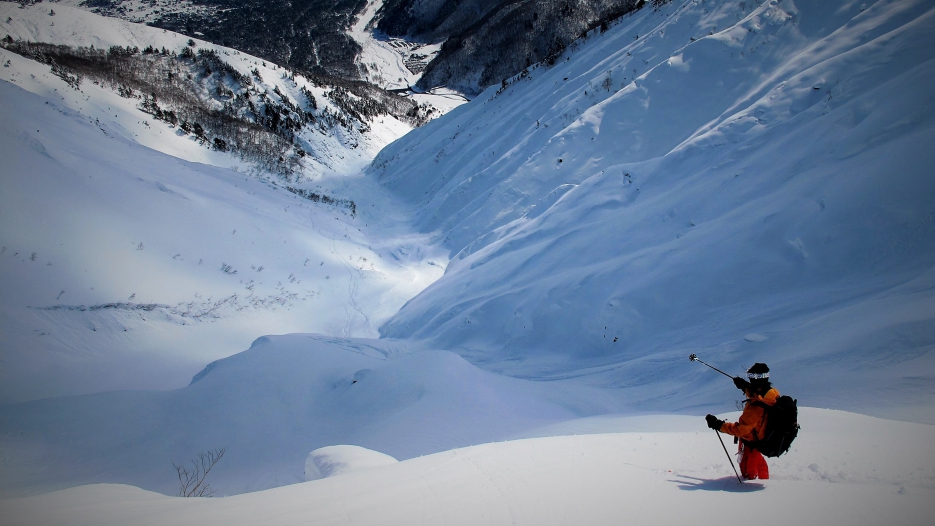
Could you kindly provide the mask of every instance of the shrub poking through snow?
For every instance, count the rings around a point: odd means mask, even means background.
[[[211,497],[215,492],[205,480],[209,473],[226,452],[226,446],[201,453],[195,458],[190,461],[191,467],[186,463],[179,464],[171,463],[176,470],[180,486],[178,497]]]
[[[286,189],[290,192],[313,202],[325,204],[346,209],[350,212],[351,217],[356,217],[356,204],[353,200],[345,199],[336,199],[324,194],[321,194],[307,190],[287,186]]]

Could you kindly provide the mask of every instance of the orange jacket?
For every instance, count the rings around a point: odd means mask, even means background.
[[[722,425],[719,431],[742,439],[746,441],[755,441],[763,438],[766,430],[766,419],[765,408],[760,404],[753,402],[760,402],[771,406],[775,404],[780,396],[778,389],[772,388],[763,396],[747,394],[748,398],[745,402],[745,406],[738,422],[734,423],[726,422]]]

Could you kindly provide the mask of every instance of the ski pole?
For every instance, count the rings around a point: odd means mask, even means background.
[[[727,450],[719,431],[716,428],[715,431],[719,439],[731,465],[737,477],[739,483],[742,485],[743,481],[736,469],[731,458],[729,453]]]
[[[690,354],[689,359],[692,361],[696,361],[711,368],[720,373],[730,378],[734,378],[732,376],[724,372],[719,369],[708,364],[701,360],[693,353],[694,354]]]

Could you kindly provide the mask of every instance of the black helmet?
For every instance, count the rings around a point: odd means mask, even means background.
[[[771,388],[771,384],[769,380],[769,369],[766,364],[757,362],[747,370],[747,377],[750,383],[750,387],[753,392],[763,394]]]
[[[747,378],[752,381],[765,379],[769,379],[769,369],[766,364],[757,362],[752,367],[747,370]]]

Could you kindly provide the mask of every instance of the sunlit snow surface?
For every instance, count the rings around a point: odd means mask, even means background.
[[[407,300],[443,273],[448,252],[429,246],[424,236],[408,234],[406,212],[359,170],[386,144],[411,128],[387,116],[377,119],[368,135],[303,131],[312,153],[297,185],[335,198],[355,200],[358,214],[301,199],[285,190],[277,177],[260,173],[233,155],[212,150],[137,109],[140,100],[124,98],[86,79],[78,92],[50,72],[49,67],[0,49],[0,112],[3,124],[0,128],[0,276],[0,402],[119,389],[161,389],[181,387],[209,361],[243,351],[255,337],[268,333],[313,332],[342,336],[377,336],[377,328]],[[178,52],[188,39],[173,33],[56,5],[56,16],[49,16],[49,3],[22,9],[17,4],[1,2],[0,31],[28,40],[107,48],[112,45],[165,48]],[[298,84],[285,77],[284,71],[248,55],[200,42],[198,48],[210,47],[244,74],[256,67],[267,89],[277,87],[294,100],[302,100]],[[322,88],[308,85],[324,107],[328,103]]]

